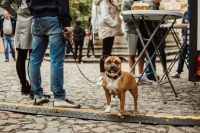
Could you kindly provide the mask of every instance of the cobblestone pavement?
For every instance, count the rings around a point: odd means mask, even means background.
[[[165,125],[147,125],[135,123],[124,123],[84,120],[71,118],[50,116],[36,115],[37,116],[31,115],[21,114],[4,111],[0,111],[0,133],[8,132],[29,133],[36,133],[40,132],[45,133],[64,132],[68,133],[73,132],[104,132],[109,133],[113,132],[118,133],[154,133],[158,132],[173,133],[183,133],[192,132],[196,133],[200,132],[200,127],[176,127]],[[175,89],[178,94],[178,98],[175,97],[169,84],[165,84],[163,87],[164,94],[168,103],[164,105],[158,88],[156,84],[150,85],[142,85],[138,87],[139,93],[138,105],[139,113],[166,115],[200,116],[200,85],[198,82],[196,86],[193,83],[188,81],[188,72],[187,68],[184,68],[184,73],[182,74],[180,79],[175,79],[171,78]],[[84,79],[78,70],[75,64],[65,64],[65,82],[64,87],[67,93],[67,98],[80,103],[84,109],[105,110],[106,104],[106,100],[103,88],[95,84],[90,83]],[[15,68],[16,66],[14,61],[10,59],[10,62],[4,63],[4,54],[0,54],[0,102],[6,102],[26,104],[31,104],[34,102],[27,96],[20,94],[20,83]],[[49,75],[50,68],[50,64],[48,61],[44,61],[41,68],[42,78],[42,86],[44,89],[44,93],[49,94],[53,97],[52,93],[50,90],[50,73]],[[91,80],[97,80],[99,73],[99,64],[81,64],[80,67],[84,74]],[[133,112],[133,97],[127,92],[126,101],[125,112]],[[112,112],[117,112],[119,104],[118,98],[112,98]],[[158,75],[162,75],[161,65],[157,63],[157,71]],[[122,68],[125,70],[129,70],[128,63],[124,63]],[[52,106],[52,100],[47,104],[43,104],[43,106]],[[177,63],[171,73],[175,72],[177,65]]]

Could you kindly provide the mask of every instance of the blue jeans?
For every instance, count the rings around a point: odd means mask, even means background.
[[[180,74],[181,74],[181,72],[183,72],[184,62],[185,61],[186,53],[187,53],[187,46],[184,47],[183,51],[184,53],[183,53],[183,57],[182,57],[182,55],[180,54],[179,61],[178,61],[178,69],[177,69],[177,72]],[[187,45],[187,44],[184,44]],[[183,41],[184,42],[184,40]],[[183,45],[183,44],[182,45]],[[184,58],[183,58],[184,57]]]
[[[164,66],[165,70],[166,68],[167,70],[166,61],[165,46],[166,44],[164,40],[159,49],[160,55],[162,59]],[[147,78],[151,78],[155,77],[150,65],[149,65],[146,70],[146,72],[145,70],[146,76]],[[158,37],[155,39],[155,43],[157,47],[160,43],[162,39],[162,37]],[[156,70],[156,65],[155,64],[156,60],[156,56],[154,56],[152,60],[152,63],[155,70]],[[155,51],[151,51],[150,58],[152,56]],[[146,66],[149,62],[148,59],[147,61],[146,59]]]
[[[59,22],[57,17],[44,17],[40,18],[37,18],[33,19],[32,25],[33,45],[33,50],[30,56],[29,73],[30,75],[31,89],[34,93],[34,98],[41,98],[43,95],[43,89],[41,86],[41,77],[40,68],[49,42],[50,46],[50,56],[51,60],[50,65],[50,84],[51,90],[54,94],[54,101],[60,101],[65,99],[66,92],[63,88],[63,79],[64,75],[63,70],[64,54],[65,48],[62,39],[62,34],[60,25],[59,27]]]
[[[9,60],[9,43],[10,45],[11,51],[13,59],[14,57],[15,59],[15,52],[14,41],[14,37],[13,36],[3,35],[3,39],[2,37],[3,41],[4,48],[5,54],[5,59],[8,60]]]

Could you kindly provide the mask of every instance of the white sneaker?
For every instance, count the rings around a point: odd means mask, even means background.
[[[86,56],[82,57],[82,60],[87,60],[88,58],[89,57]]]
[[[80,108],[81,107],[80,104],[75,104],[74,102],[67,99],[64,100],[66,101],[54,101],[53,104],[54,107],[59,107],[72,108]]]
[[[95,56],[93,55],[88,58],[90,59],[95,59]]]
[[[102,82],[104,77],[100,77],[99,76],[98,81],[96,84],[98,85],[102,85]]]
[[[141,84],[146,84],[150,85],[154,82],[152,81],[145,77],[147,76],[143,75],[141,79],[139,79],[141,80],[136,83]],[[138,79],[142,76],[137,76],[137,80],[135,81],[140,80]]]
[[[40,98],[34,98],[34,102],[33,105],[42,105],[40,104],[45,103],[49,102],[50,96],[51,95],[44,95]]]
[[[172,74],[171,77],[176,78],[180,78],[180,74],[177,72],[176,72]]]

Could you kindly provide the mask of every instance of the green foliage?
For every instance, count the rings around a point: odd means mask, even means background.
[[[70,14],[72,18],[72,21],[71,26],[74,26],[75,24],[76,19],[79,19],[82,23],[82,25],[86,28],[88,28],[88,16],[92,15],[91,14],[92,8],[92,0],[70,0]]]

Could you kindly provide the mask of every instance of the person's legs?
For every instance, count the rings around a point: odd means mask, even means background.
[[[89,40],[88,45],[87,53],[87,57],[89,57],[90,48],[92,43],[91,40]]]
[[[15,52],[14,41],[14,37],[12,36],[8,36],[8,40],[9,42],[12,55],[12,56],[15,60]]]
[[[183,53],[184,59],[180,53],[180,55],[178,63],[178,67],[177,71],[180,75],[182,71],[183,73],[184,62],[185,64],[185,59],[187,51],[187,46],[185,46],[184,50],[183,48],[184,53],[184,55]]]
[[[82,52],[84,41],[85,40],[81,41],[80,42],[79,47],[80,45],[79,52],[79,59],[78,63],[81,63],[82,59],[81,61],[82,57]]]
[[[103,55],[110,55],[111,53],[110,54],[111,50],[113,44],[111,44],[113,41],[113,37],[107,37],[109,38],[105,38],[103,41],[102,47],[102,57],[104,56]],[[103,57],[102,59],[101,57],[100,62],[100,76],[104,76],[105,74],[104,64]]]
[[[95,56],[94,49],[93,39],[92,37],[91,44],[91,45],[93,56]]]
[[[166,71],[167,67],[166,60],[165,47],[166,43],[165,40],[164,40],[159,49],[160,55],[162,59],[163,64],[164,66],[163,71],[164,73],[164,68]],[[162,38],[160,37],[157,39],[158,41],[157,45],[159,45],[162,40]]]
[[[7,36],[5,35],[3,35],[3,39],[2,37],[4,47],[5,59],[8,60],[9,60],[9,50]]]
[[[129,57],[129,61],[128,59],[130,69],[132,69],[132,68],[135,63],[135,57],[137,49],[138,37],[138,35],[136,34],[130,34],[126,33],[125,32],[124,37],[127,42],[128,48]],[[132,72],[133,75],[135,75],[135,67]]]
[[[27,56],[27,54],[28,50],[20,49],[18,49],[18,56],[17,57],[16,68],[18,76],[22,85],[22,87],[26,87],[27,86],[26,71],[25,67],[25,63]]]
[[[31,89],[34,93],[34,98],[41,98],[43,95],[43,90],[41,86],[41,74],[40,70],[41,64],[43,60],[45,53],[46,50],[48,45],[48,36],[44,35],[34,35],[33,33],[33,48],[32,52],[30,56],[29,69],[30,81],[31,85]]]
[[[66,92],[65,91],[63,88],[63,84],[64,76],[63,68],[64,64],[63,65],[64,59],[64,45],[62,41],[62,38],[61,33],[57,33],[59,34],[53,34],[49,35],[50,51],[51,64],[50,73],[51,76],[50,77],[51,89],[54,94],[54,100],[61,100],[65,99]]]
[[[78,47],[78,43],[79,42],[75,41],[75,51],[74,58],[77,59],[77,55]]]

